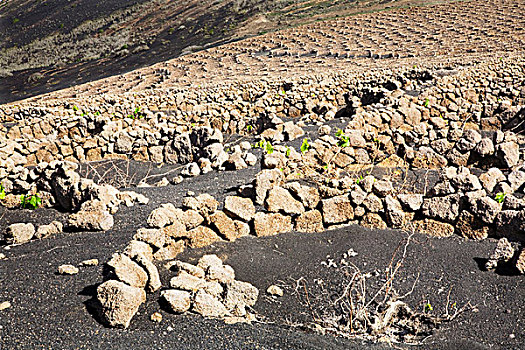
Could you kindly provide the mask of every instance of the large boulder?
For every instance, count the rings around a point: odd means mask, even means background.
[[[97,298],[102,307],[101,312],[101,318],[108,326],[122,328],[127,328],[129,325],[131,320],[138,310],[140,306],[146,299],[146,294],[144,290],[140,288],[130,286],[122,282],[114,280],[109,280],[97,287]]]
[[[189,310],[191,306],[191,293],[186,291],[178,290],[165,290],[161,292],[161,299],[165,301],[171,311],[175,313],[183,313]]]
[[[342,195],[331,198],[322,200],[322,209],[323,219],[326,224],[337,224],[346,222],[354,218],[354,210],[351,202],[348,195]]]
[[[237,218],[246,222],[251,221],[255,215],[256,211],[255,207],[251,199],[235,196],[226,196],[224,203],[224,212],[234,218]]]
[[[75,230],[90,231],[105,231],[109,230],[113,227],[114,223],[114,219],[112,215],[107,211],[103,210],[82,210],[76,213],[71,214],[68,220],[68,227]]]
[[[282,185],[284,181],[284,175],[280,169],[265,169],[258,173],[255,179],[254,186],[256,195],[255,202],[260,205],[263,205],[267,195],[268,191],[274,187]]]
[[[455,221],[459,214],[460,196],[456,194],[452,194],[447,196],[441,197],[437,197],[425,198],[422,207],[422,211],[424,215],[430,218],[451,223]]]
[[[254,218],[254,228],[256,236],[269,236],[285,232],[290,232],[293,228],[290,216],[285,216],[278,213],[269,213],[257,212]]]
[[[134,287],[143,288],[145,287],[148,280],[148,276],[145,270],[135,262],[131,258],[124,254],[117,254],[119,253],[113,255],[112,259],[106,264],[112,268],[114,273],[119,280],[128,284]]]
[[[16,223],[8,226],[5,232],[5,239],[8,244],[18,244],[25,243],[31,240],[35,233],[35,228],[33,224],[29,223]]]
[[[289,191],[279,186],[277,186],[269,190],[267,197],[265,201],[265,205],[266,209],[270,212],[282,212],[286,214],[299,214],[304,213],[305,210],[303,205],[292,196]]]

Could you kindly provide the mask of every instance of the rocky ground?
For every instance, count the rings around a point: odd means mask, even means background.
[[[189,55],[137,71],[18,102],[0,106],[0,211],[2,238],[0,305],[2,340],[6,348],[56,347],[59,338],[64,347],[136,346],[136,338],[145,347],[238,348],[382,348],[392,346],[430,348],[519,348],[524,341],[523,312],[518,303],[525,290],[524,190],[525,60],[520,45],[524,39],[520,2],[469,2],[357,16],[295,28]],[[394,26],[397,39],[378,33]],[[59,325],[52,332],[43,324]],[[443,23],[455,24],[445,31]]]

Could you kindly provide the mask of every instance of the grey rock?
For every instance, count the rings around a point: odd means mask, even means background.
[[[311,187],[303,185],[297,182],[289,182],[282,186],[288,190],[300,200],[304,206],[304,207],[312,209],[316,207],[320,200],[319,192],[316,187]]]
[[[492,224],[496,218],[496,217],[502,208],[502,204],[501,204],[487,196],[480,198],[476,201],[476,206],[472,209],[474,214],[484,222],[488,224]]]
[[[423,195],[421,194],[398,194],[398,199],[404,207],[412,211],[418,211],[421,207],[423,203]]]
[[[78,274],[79,270],[78,268],[72,265],[62,265],[58,267],[58,273],[61,275],[71,275]]]
[[[200,175],[201,171],[201,170],[199,166],[196,162],[192,162],[187,164],[182,168],[181,173],[182,176],[190,177],[194,177]]]
[[[140,253],[133,257],[137,263],[147,272],[148,278],[146,286],[146,290],[152,293],[160,289],[162,285],[157,267],[153,264],[151,260],[144,255]]]
[[[190,274],[183,270],[181,270],[177,276],[173,277],[170,281],[170,286],[173,288],[184,290],[192,292],[196,291],[203,287],[206,281],[203,279]]]
[[[48,237],[62,232],[63,228],[63,226],[61,222],[57,221],[53,221],[48,225],[43,225],[39,226],[36,232],[34,237],[38,239],[46,238]]]
[[[490,138],[483,138],[474,149],[480,156],[485,157],[494,154],[495,150],[494,144]]]
[[[459,214],[459,208],[460,196],[455,194],[443,197],[439,197],[425,198],[422,207],[422,211],[425,216],[438,220],[453,223]]]
[[[385,180],[379,180],[373,183],[373,192],[379,196],[384,197],[393,193],[394,189],[391,181]]]
[[[504,175],[500,169],[496,168],[490,168],[488,171],[483,174],[479,175],[479,179],[483,185],[486,191],[491,192],[493,192],[494,189],[497,184],[502,181],[505,181],[506,179]]]
[[[229,310],[232,315],[237,316],[246,316],[246,306],[254,306],[258,298],[259,293],[258,289],[249,283],[245,282],[237,281],[232,281],[226,288],[226,295],[224,299],[224,303],[225,307]]]
[[[381,212],[383,209],[383,203],[381,199],[379,197],[372,193],[370,193],[365,199],[362,204],[363,206],[367,208],[368,211],[374,213]]]
[[[509,242],[507,238],[500,238],[494,251],[491,255],[487,262],[486,261],[485,268],[488,270],[492,270],[496,268],[500,262],[507,263],[514,255],[515,251],[515,247]]]
[[[519,146],[516,142],[506,142],[500,144],[496,146],[496,157],[498,158],[502,165],[508,168],[511,168],[518,164],[520,155]]]
[[[150,227],[161,228],[166,226],[172,223],[180,217],[180,210],[177,210],[172,203],[161,204],[159,208],[153,210],[149,215],[147,219],[147,222]]]

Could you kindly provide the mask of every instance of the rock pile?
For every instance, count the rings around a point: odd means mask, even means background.
[[[47,225],[43,225],[39,226],[36,230],[33,224],[29,223],[15,223],[8,226],[5,231],[3,240],[8,244],[20,244],[29,242],[32,239],[43,239],[55,234],[61,233],[63,229],[63,224],[58,221],[53,221]]]
[[[256,317],[248,312],[247,308],[254,306],[258,298],[259,293],[258,289],[249,283],[235,280],[235,272],[229,265],[225,265],[216,255],[206,255],[201,258],[196,266],[176,260],[167,265],[177,270],[178,274],[170,280],[170,285],[173,289],[162,290],[161,297],[172,312],[182,313],[190,310],[205,317],[234,317],[240,320],[251,320]]]
[[[225,265],[216,255],[206,255],[201,258],[196,266],[176,260],[170,261],[165,267],[177,270],[177,275],[170,280],[169,284],[171,288],[162,290],[161,295],[161,301],[170,312],[179,313],[190,311],[207,317],[227,318],[230,322],[249,321],[256,319],[254,315],[249,313],[246,309],[255,305],[259,293],[258,289],[248,283],[235,280],[235,272],[229,265]],[[127,249],[122,253],[116,253],[107,264],[110,268],[109,279],[97,287],[97,299],[101,307],[100,311],[102,318],[106,324],[112,327],[127,328],[142,303],[146,301],[147,293],[153,293],[162,287],[158,270],[151,255],[137,250],[133,252]]]
[[[65,225],[69,230],[77,230],[106,231],[113,227],[114,222],[113,216],[118,210],[120,205],[132,206],[136,203],[147,204],[149,199],[142,195],[131,191],[120,191],[108,184],[99,185],[88,179],[82,178],[77,171],[79,164],[63,161],[53,161],[49,163],[43,162],[30,170],[26,167],[16,166],[6,179],[2,181],[2,187],[7,193],[4,198],[0,199],[0,204],[10,208],[21,207],[20,196],[14,193],[26,193],[40,198],[44,207],[56,207],[69,212],[73,212]],[[5,237],[6,243],[24,243],[33,238],[40,239],[61,232],[64,224],[55,221],[48,225],[42,225],[35,231],[34,225],[15,224],[8,227]]]

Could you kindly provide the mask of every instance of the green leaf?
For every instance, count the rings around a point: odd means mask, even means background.
[[[426,303],[424,307],[426,313],[427,311],[427,313],[433,311],[433,308],[431,304],[430,303]]]
[[[301,146],[300,151],[303,153],[307,152],[310,147],[309,142],[308,144],[308,140],[309,139],[305,138],[304,137],[303,142]]]
[[[266,147],[267,154],[272,154],[274,151],[274,149],[270,142],[268,142],[270,141],[266,142],[265,149]]]

